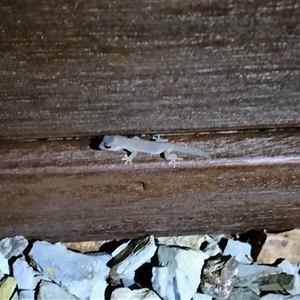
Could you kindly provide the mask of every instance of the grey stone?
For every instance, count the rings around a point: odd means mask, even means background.
[[[100,281],[106,282],[106,277],[108,276],[109,270],[106,264],[111,259],[111,255],[102,255],[92,256],[74,252],[59,244],[54,245],[43,241],[36,241],[33,245],[29,254],[32,258],[41,273],[47,278],[62,286],[66,291],[82,300],[89,299],[93,286]]]
[[[19,300],[35,300],[35,291],[33,290],[23,290],[19,292]]]
[[[15,261],[12,266],[13,272],[13,274],[17,282],[18,288],[22,290],[31,290],[35,289],[36,286],[39,280],[39,279],[36,275],[40,274],[39,273],[35,271],[34,271],[32,267],[28,265],[28,263],[24,260],[20,258]]]
[[[249,265],[239,264],[239,272],[237,276],[237,280],[236,287],[248,287],[254,291],[257,291],[258,294],[260,290],[261,291],[283,291],[293,289],[294,281],[294,277],[295,276],[283,273],[281,269],[277,267],[266,266],[253,264],[254,265]]]
[[[206,260],[202,270],[201,283],[200,287],[203,293],[211,296],[215,298],[226,298],[230,293],[236,281],[236,276],[238,272],[238,263],[233,257],[229,256],[225,256],[217,255]]]
[[[262,300],[300,300],[300,296],[299,295],[295,296],[275,294],[269,294],[267,295],[266,295],[260,298]]]
[[[288,289],[287,292],[292,295],[300,295],[300,287],[299,268],[297,264],[292,264],[288,261],[287,260],[283,260],[277,267],[281,269],[283,273],[289,274],[294,276],[294,284],[292,288],[293,289]]]
[[[75,300],[79,298],[77,298],[66,291],[61,287],[56,284],[50,282],[44,281],[42,281],[39,285],[38,293],[37,296],[37,300],[52,300],[56,299],[63,300]]]
[[[258,294],[253,291],[249,288],[245,287],[246,288],[233,288],[228,298],[225,299],[227,300],[259,300],[260,298]]]
[[[204,262],[209,256],[200,250],[187,250],[175,247],[159,246],[157,255],[159,267],[154,267],[152,271],[153,276],[152,281],[153,288],[163,300],[172,299],[191,299],[195,294],[200,283],[200,278],[202,269]]]
[[[213,298],[211,296],[199,293],[197,293],[193,296],[192,300],[212,300]]]
[[[119,288],[115,290],[114,290],[111,296],[111,300],[161,300],[157,294],[153,291],[150,290],[146,288],[135,290],[131,290],[128,288]]]
[[[153,236],[147,236],[142,238],[131,240],[124,248],[124,245],[121,245],[122,250],[119,252],[117,248],[115,253],[119,253],[109,261],[108,265],[111,269],[109,273],[110,278],[112,278],[117,285],[119,280],[123,278],[131,278],[136,270],[138,268],[152,258],[157,248],[155,241]]]
[[[247,243],[242,242],[233,240],[228,240],[227,244],[223,252],[223,254],[224,256],[229,255],[233,256],[239,263],[248,264],[249,264],[253,262],[253,260],[251,256],[251,245]]]

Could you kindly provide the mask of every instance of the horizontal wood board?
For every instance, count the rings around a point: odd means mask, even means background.
[[[298,132],[281,132],[210,135],[170,136],[171,141],[190,143],[201,148],[211,155],[211,161],[182,154],[183,160],[173,169],[162,157],[138,153],[131,166],[125,166],[121,160],[122,152],[95,151],[89,147],[90,139],[78,139],[28,142],[20,141],[8,141],[0,143],[0,195],[1,203],[0,218],[1,238],[10,235],[22,234],[30,238],[41,238],[53,241],[75,241],[133,237],[149,233],[157,235],[176,235],[215,232],[237,232],[254,229],[282,230],[300,226],[300,136]]]
[[[120,134],[170,132],[188,132],[238,128],[267,128],[300,126],[300,12],[298,0],[276,1],[98,1],[63,1],[3,0],[0,6],[0,139],[11,139],[84,136],[112,133]]]

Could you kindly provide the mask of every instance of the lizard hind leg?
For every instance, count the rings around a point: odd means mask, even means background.
[[[181,160],[183,160],[183,158],[177,157],[177,155],[173,153],[169,153],[171,152],[167,150],[163,152],[164,154],[165,159],[170,160],[169,164],[173,166],[174,168],[176,165],[176,161]]]
[[[130,164],[132,164],[132,159],[137,155],[137,151],[132,151],[128,157],[128,153],[127,155],[126,153],[122,159],[124,161],[126,162],[124,163],[125,165],[129,163]]]

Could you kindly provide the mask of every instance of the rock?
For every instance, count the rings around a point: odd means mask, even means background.
[[[10,274],[9,263],[8,265],[8,260],[0,251],[0,270],[1,274],[5,274],[9,275]]]
[[[253,264],[254,265],[240,264],[238,268],[239,270],[237,277],[236,287],[246,287],[252,290],[257,292],[258,295],[260,291],[283,291],[292,289],[294,284],[294,276],[283,273],[281,269],[277,267],[265,266]]]
[[[289,261],[285,260],[281,262],[277,267],[279,267],[284,273],[289,274],[294,276],[294,284],[292,289],[286,291],[290,294],[293,295],[300,295],[300,287],[299,268],[296,264],[291,264]]]
[[[192,235],[190,236],[185,236],[165,237],[159,237],[158,239],[158,243],[162,245],[174,246],[185,247],[196,250],[200,250],[200,248],[203,242],[207,240],[205,235]]]
[[[122,250],[116,249],[113,254],[117,253],[118,254],[108,262],[108,266],[112,268],[109,273],[110,278],[112,278],[116,284],[117,284],[120,279],[132,278],[133,275],[137,268],[138,268],[152,258],[157,248],[153,236],[147,236],[142,238],[138,239],[131,240],[128,244],[120,246]]]
[[[131,290],[128,288],[119,288],[115,290],[114,290],[112,294],[110,299],[113,300],[157,300],[161,300],[155,292],[145,288],[137,290]]]
[[[286,296],[277,294],[268,294],[260,298],[262,300],[300,300],[300,296],[299,295],[297,296],[289,296],[291,295]]]
[[[129,288],[134,285],[135,285],[136,281],[135,283],[135,273],[131,273],[133,274],[128,274],[127,277],[122,278],[122,283],[124,287],[128,287]]]
[[[211,296],[199,293],[197,293],[193,296],[192,300],[212,300],[213,298]]]
[[[165,245],[183,247],[198,250],[203,247],[201,250],[211,256],[218,255],[216,254],[221,253],[218,243],[220,239],[221,235],[216,235],[212,237],[208,235],[194,235],[190,236],[186,236],[166,237],[159,237],[158,239],[158,243],[161,244]],[[206,243],[207,244],[204,248],[203,245]]]
[[[205,241],[207,244],[204,248],[202,243],[201,248],[201,250],[210,256],[216,256],[217,254],[221,254],[222,252],[218,244],[220,242],[221,238],[222,235],[216,235],[208,236],[210,235],[205,235]]]
[[[5,257],[5,258],[9,259],[14,256],[17,256],[23,253],[23,252],[28,245],[28,241],[22,236],[17,236],[13,237],[7,238],[1,240],[0,243],[0,253],[2,253]]]
[[[33,270],[33,268],[29,266],[27,262],[24,260],[20,258],[15,261],[12,266],[13,273],[14,277],[17,281],[18,289],[23,290],[31,290],[35,289],[36,285],[40,279],[35,275],[39,275],[39,273]]]
[[[108,240],[103,240],[101,241],[90,241],[78,242],[74,242],[62,243],[62,245],[63,245],[69,249],[81,252],[82,253],[98,251],[101,246],[106,243],[110,241]]]
[[[19,296],[16,290],[15,291],[13,295],[10,299],[11,300],[19,300]]]
[[[251,255],[254,262],[256,262],[258,256],[262,248],[262,247],[266,240],[266,233],[262,231],[252,230],[250,230],[245,233],[244,233],[237,235],[237,239],[242,242],[245,242],[251,245]]]
[[[19,300],[31,300],[35,299],[35,291],[33,290],[22,290],[24,291],[20,291],[19,294]]]
[[[5,277],[0,283],[0,299],[11,299],[15,291],[16,287],[16,281],[13,277],[7,276],[9,277]]]
[[[104,299],[105,297],[105,291],[107,287],[107,282],[102,280],[98,282],[92,287],[91,295],[89,300],[97,300]]]
[[[152,282],[153,288],[162,299],[191,299],[196,294],[198,286],[199,286],[201,273],[204,262],[209,256],[200,250],[187,250],[175,247],[159,246],[157,254],[158,263],[159,267],[153,267],[152,274],[153,272]]]
[[[55,299],[64,300],[76,300],[77,298],[66,291],[61,287],[56,284],[50,282],[44,281],[42,281],[39,285],[38,293],[37,296],[37,300],[51,300]]]
[[[217,255],[218,256],[211,257],[205,261],[202,272],[201,281],[200,287],[202,292],[207,295],[211,296],[215,298],[226,298],[230,293],[236,281],[236,276],[238,272],[238,263],[233,257],[229,256],[225,256]]]
[[[267,233],[266,241],[262,247],[257,259],[257,263],[262,264],[273,264],[278,258],[282,258],[287,260],[293,264],[300,263],[300,229],[295,229],[290,231],[276,234]]]
[[[111,253],[112,257],[115,257],[122,251],[127,247],[130,242],[130,240],[121,244]],[[133,241],[135,241],[139,240],[137,239],[135,240]]]
[[[251,245],[247,243],[241,242],[239,241],[229,240],[228,239],[227,244],[223,252],[224,257],[225,256],[230,255],[234,257],[240,263],[246,264],[250,264],[254,261],[253,260],[251,256]]]
[[[71,294],[74,295],[80,299],[89,299],[93,286],[100,281],[106,282],[106,278],[109,272],[109,269],[106,265],[111,257],[110,255],[91,256],[73,252],[67,249],[63,246],[59,244],[54,245],[43,241],[38,241],[33,244],[29,254],[40,272],[47,278],[58,284]]]
[[[17,237],[5,238],[0,241],[0,272],[2,272],[5,274],[9,275],[10,271],[8,261],[12,257],[20,255],[28,245],[28,241],[22,236],[15,236]]]
[[[233,288],[233,289],[230,294],[228,298],[225,299],[227,300],[259,300],[260,298],[258,294],[257,294],[249,288]]]

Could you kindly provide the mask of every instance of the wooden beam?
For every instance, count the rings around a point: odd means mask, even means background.
[[[0,139],[88,136],[111,133],[126,134],[168,132],[192,132],[224,129],[291,127],[300,125],[300,51],[299,47],[300,35],[299,27],[300,11],[296,1],[141,1],[92,1],[80,0],[75,3],[66,0],[48,1],[17,0],[0,2],[0,34],[1,38],[0,75]]]
[[[172,168],[162,157],[139,154],[131,166],[125,165],[121,161],[122,153],[90,150],[88,139],[25,142],[21,141],[2,142],[0,146],[0,154],[2,158],[0,166],[0,229],[1,237],[19,234],[25,235],[29,238],[40,238],[55,241],[74,241],[133,237],[151,233],[157,235],[174,235],[215,232],[235,232],[255,229],[282,230],[300,226],[299,216],[300,212],[300,132],[283,132],[263,133],[256,132],[244,134],[173,136],[171,140],[191,143],[202,148],[213,157],[210,161],[186,155],[176,168]]]

